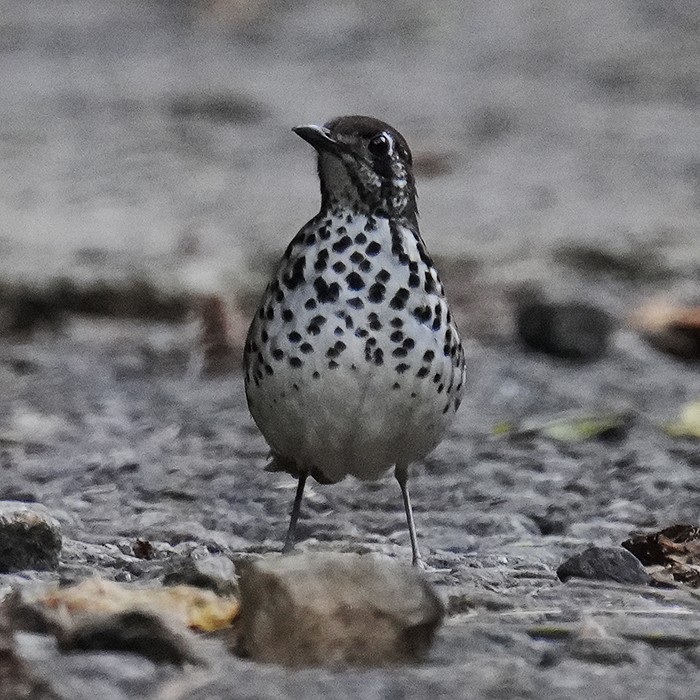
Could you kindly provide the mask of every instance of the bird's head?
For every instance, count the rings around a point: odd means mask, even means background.
[[[407,142],[399,132],[386,123],[374,118],[362,116],[346,116],[333,119],[322,126],[311,125],[294,127],[293,131],[313,146],[318,153],[318,172],[321,183],[322,205],[325,209],[349,208],[357,212],[376,216],[399,217],[415,221],[417,215],[415,183],[412,171],[412,156]]]

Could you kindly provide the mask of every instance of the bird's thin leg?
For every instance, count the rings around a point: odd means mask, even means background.
[[[283,553],[289,552],[294,549],[296,528],[303,496],[306,481],[308,474],[300,471],[299,475],[297,488],[292,510],[288,531],[283,549]]]
[[[406,466],[401,466],[397,465],[395,469],[395,476],[401,489],[412,549],[412,564],[420,568],[424,568],[424,564],[419,551],[413,514],[407,483],[408,471]]]

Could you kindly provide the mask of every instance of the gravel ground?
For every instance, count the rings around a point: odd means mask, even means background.
[[[373,3],[116,1],[70,0],[50,5],[37,0],[6,1],[0,17],[0,160],[0,287],[33,291],[55,280],[153,282],[158,293],[216,291],[231,296],[244,311],[259,292],[270,260],[314,210],[317,196],[311,154],[287,129],[342,113],[372,113],[401,127],[417,154],[423,233],[441,264],[468,343],[469,389],[451,434],[411,479],[421,547],[450,614],[427,663],[397,670],[288,672],[231,657],[221,640],[198,640],[210,665],[182,671],[130,654],[59,652],[51,636],[18,634],[18,652],[62,697],[257,698],[280,697],[695,698],[700,677],[700,606],[689,592],[555,579],[558,564],[591,544],[618,544],[633,531],[653,531],[674,523],[698,523],[698,442],[668,438],[658,426],[700,395],[698,365],[670,359],[620,326],[606,355],[594,364],[576,365],[524,352],[513,339],[508,291],[515,282],[534,281],[554,297],[591,301],[619,321],[644,298],[663,293],[678,299],[700,299],[700,126],[700,12],[694,0],[555,2],[384,3],[380,16]],[[279,550],[295,486],[288,476],[263,471],[267,451],[246,410],[239,374],[203,380],[192,373],[193,325],[71,318],[60,330],[0,341],[0,498],[42,502],[62,524],[65,540],[58,572],[0,575],[0,593],[35,582],[77,580],[95,573],[119,581],[148,582],[161,574],[165,559],[190,551],[221,553],[237,561]],[[390,477],[374,484],[310,485],[299,528],[300,549],[383,553],[410,560],[398,487]],[[494,425],[570,410],[629,412],[631,426],[612,439],[563,444],[535,435],[512,438],[494,435]],[[151,540],[161,557],[149,562],[131,556],[136,538]]]
[[[44,636],[23,635],[19,650],[68,697],[89,697],[97,686],[104,697],[144,696],[158,688],[169,697],[322,697],[332,687],[342,697],[420,697],[439,692],[448,697],[631,697],[695,697],[697,684],[700,602],[686,593],[612,584],[559,582],[554,573],[561,561],[591,544],[617,545],[633,531],[652,531],[676,522],[696,522],[700,504],[697,443],[667,438],[657,425],[700,392],[698,370],[661,356],[624,331],[607,357],[594,365],[577,367],[530,355],[515,347],[471,347],[472,387],[450,436],[411,480],[420,538],[433,580],[452,611],[428,664],[398,671],[288,673],[231,658],[222,646],[212,646],[210,669],[180,674],[127,655],[99,654],[97,666],[80,653],[60,655]],[[120,581],[148,581],[161,574],[164,560],[145,561],[130,556],[137,538],[150,540],[165,559],[188,551],[221,553],[236,560],[279,550],[295,485],[289,476],[264,472],[266,449],[245,408],[240,375],[212,380],[186,377],[187,328],[75,321],[60,337],[39,336],[29,343],[2,343],[2,482],[0,498],[40,501],[61,521],[66,539],[58,573],[0,575],[0,586],[25,584],[32,580],[77,580],[95,573]],[[301,550],[379,552],[411,560],[398,489],[390,477],[379,483],[311,486],[300,523]],[[613,439],[562,445],[541,437],[493,437],[496,423],[573,407],[626,409],[634,416],[629,430]],[[601,625],[614,640],[579,642],[591,622]]]

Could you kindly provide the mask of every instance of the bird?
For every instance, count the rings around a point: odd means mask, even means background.
[[[291,130],[315,148],[321,193],[321,209],[290,241],[267,287],[248,331],[244,352],[245,390],[249,411],[271,450],[270,471],[286,471],[298,480],[283,552],[292,551],[306,482],[309,476],[324,484],[336,483],[350,475],[360,480],[377,480],[393,468],[402,496],[414,565],[425,568],[420,552],[407,482],[410,465],[422,461],[443,438],[461,402],[465,383],[465,352],[445,295],[445,290],[419,230],[412,156],[407,141],[394,127],[372,116],[341,116],[320,125],[299,125]]]

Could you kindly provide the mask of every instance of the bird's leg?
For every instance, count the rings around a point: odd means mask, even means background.
[[[289,552],[294,549],[296,528],[298,519],[306,481],[308,474],[305,472],[299,472],[298,483],[290,520],[288,531],[283,549],[283,553]]]
[[[406,466],[401,466],[397,465],[395,469],[395,476],[401,489],[412,549],[412,564],[420,568],[425,568],[424,564],[419,551],[410,497],[407,485],[408,471]]]

